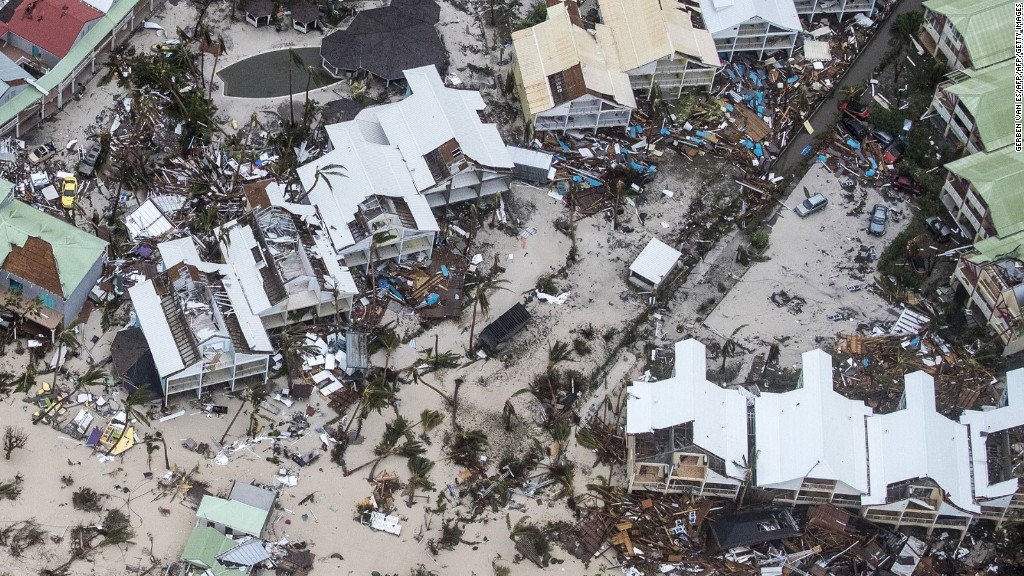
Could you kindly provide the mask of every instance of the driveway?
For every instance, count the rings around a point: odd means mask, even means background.
[[[839,113],[837,108],[842,88],[850,85],[861,86],[871,76],[878,64],[889,49],[892,36],[892,24],[897,15],[921,9],[922,0],[902,0],[872,37],[862,53],[850,68],[840,84],[813,114],[809,120],[816,134],[829,130],[835,124]],[[773,168],[774,173],[787,174],[794,170],[800,162],[802,149],[814,144],[815,136],[801,128],[798,134],[791,142],[789,146],[777,160]]]

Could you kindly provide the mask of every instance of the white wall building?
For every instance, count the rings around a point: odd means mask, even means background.
[[[777,501],[795,504],[829,503],[859,510],[863,516],[877,522],[964,531],[976,517],[1000,522],[1024,514],[1024,493],[1019,492],[1018,477],[1006,466],[991,466],[990,458],[1009,451],[991,443],[1007,442],[1004,432],[1024,425],[1024,368],[1007,374],[1007,388],[1000,405],[964,413],[958,423],[936,412],[934,382],[928,373],[918,372],[905,376],[905,395],[898,411],[876,415],[862,402],[848,399],[834,391],[831,356],[819,350],[805,353],[799,387],[789,392],[752,394],[744,389],[726,389],[706,381],[704,346],[694,340],[676,343],[675,374],[661,382],[635,382],[628,389],[626,434],[629,489],[736,497],[743,479],[774,494]]]
[[[802,30],[794,2],[770,0],[700,0],[701,11],[707,30],[711,33],[720,57],[729,61],[737,53],[750,53],[760,60],[770,53],[780,50],[792,55],[798,33]]]

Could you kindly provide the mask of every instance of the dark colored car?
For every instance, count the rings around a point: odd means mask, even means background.
[[[870,118],[871,113],[870,108],[859,102],[851,100],[843,100],[839,103],[838,107],[841,112],[860,120],[866,120]]]
[[[906,151],[906,145],[900,140],[895,140],[885,151],[883,155],[883,163],[888,164],[895,164],[899,162]]]
[[[851,117],[845,117],[842,121],[842,125],[850,135],[858,141],[862,141],[868,134],[868,129],[863,123],[856,119]]]
[[[101,147],[99,143],[92,143],[90,147],[80,162],[77,167],[77,172],[83,176],[87,177],[91,177],[94,173],[98,163],[101,151]]]
[[[872,211],[869,222],[868,233],[877,236],[883,236],[885,232],[888,213],[888,208],[882,204],[876,204]]]
[[[874,138],[878,141],[883,149],[891,145],[896,139],[893,135],[886,131],[882,130],[874,130],[873,133]]]
[[[915,196],[919,196],[924,192],[920,186],[913,178],[896,174],[892,176],[891,183],[893,188],[902,192]]]
[[[945,225],[939,217],[931,217],[926,219],[926,225],[928,226],[929,230],[939,243],[946,243],[951,239],[952,231],[949,227]]]

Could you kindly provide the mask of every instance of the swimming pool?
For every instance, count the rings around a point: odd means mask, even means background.
[[[300,67],[293,63],[288,49],[266,52],[245,59],[226,67],[217,73],[224,86],[224,94],[228,96],[247,98],[267,98],[285,96],[289,95],[289,80],[288,67],[292,68],[291,93],[300,94],[305,92],[308,80],[311,91],[340,81],[324,73],[322,79],[315,76],[310,81],[306,66],[314,66],[322,71],[319,47],[309,47],[292,49],[305,65]]]

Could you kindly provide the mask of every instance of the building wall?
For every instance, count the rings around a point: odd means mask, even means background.
[[[731,60],[736,53],[746,53],[755,54],[759,60],[768,54],[780,50],[785,50],[788,54],[792,55],[798,31],[780,29],[758,18],[754,18],[738,26],[713,34],[715,44],[720,56],[723,60]]]
[[[9,290],[11,285],[12,280],[16,282],[22,286],[22,293],[24,297],[30,300],[39,297],[43,300],[44,306],[63,315],[67,307],[64,299],[60,296],[46,290],[19,276],[15,275],[4,269],[0,269],[0,286],[5,291]]]
[[[822,15],[834,15],[841,21],[848,15],[859,13],[870,14],[874,8],[874,0],[796,0],[795,7],[798,14],[806,16],[811,20]]]
[[[597,128],[608,127],[628,126],[632,110],[628,108],[614,105],[594,96],[586,95],[536,115],[534,121],[534,130],[539,131],[590,130],[596,132]]]
[[[96,284],[102,274],[102,268],[103,264],[106,260],[106,254],[105,252],[97,258],[78,286],[67,299],[64,311],[64,324],[67,326],[74,322],[85,303],[91,290]]]
[[[935,49],[929,50],[936,59],[947,64],[953,70],[963,70],[971,67],[971,62],[962,38],[959,33],[950,21],[942,15],[925,8],[925,21],[923,27],[924,32],[929,36],[935,45]]]
[[[37,56],[44,65],[49,68],[54,66],[60,61],[59,57],[52,54],[12,32],[7,35],[7,40],[10,45],[30,55]]]
[[[701,88],[710,90],[716,73],[716,68],[704,65],[699,62],[690,60],[687,56],[679,53],[674,53],[650,64],[628,72],[633,90],[648,96],[656,83],[660,88],[663,99],[672,100],[680,97],[684,89],[691,88]]]

